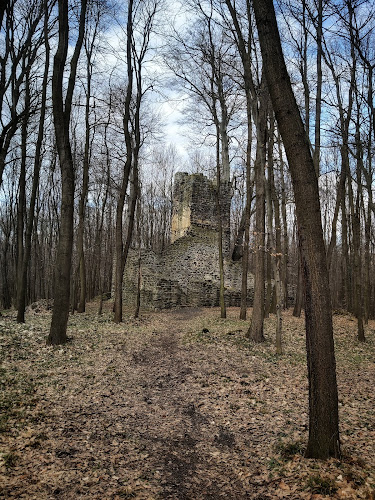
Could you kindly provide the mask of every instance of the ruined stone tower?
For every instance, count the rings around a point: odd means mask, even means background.
[[[141,253],[141,302],[144,306],[160,309],[185,306],[218,306],[220,285],[219,266],[217,197],[215,184],[202,174],[177,173],[175,177],[171,231],[171,243],[160,255],[144,248]],[[240,262],[234,262],[229,258],[230,216],[230,183],[225,183],[220,194],[221,204],[220,208],[223,231],[223,242],[225,277],[225,292],[227,305],[239,305],[241,294],[241,278],[242,268]],[[138,272],[138,253],[132,250],[129,255],[125,269],[124,282],[125,303],[134,302]],[[251,304],[253,291],[253,276],[248,276],[248,299]]]
[[[173,198],[173,206],[171,230],[171,243],[174,243],[176,240],[189,234],[193,235],[202,229],[218,232],[218,218],[216,185],[202,174],[191,174],[180,172],[175,175]],[[221,187],[220,200],[220,206],[223,234],[223,245],[224,253],[228,255],[230,240],[230,185],[227,183]]]

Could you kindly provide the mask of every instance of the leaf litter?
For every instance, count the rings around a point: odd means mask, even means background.
[[[73,339],[64,346],[52,347],[45,345],[51,313],[42,309],[29,311],[26,325],[16,325],[14,312],[0,317],[1,368],[0,467],[0,498],[7,499],[176,499],[264,499],[375,498],[374,330],[375,322],[368,322],[366,344],[355,341],[355,323],[349,315],[334,316],[343,459],[322,461],[305,459],[303,455],[308,429],[308,391],[303,318],[294,318],[289,311],[284,314],[284,355],[276,356],[274,345],[275,317],[265,320],[266,343],[254,344],[245,338],[248,323],[238,319],[238,310],[230,307],[227,319],[220,319],[219,309],[181,309],[143,314],[140,319],[128,319],[121,325],[113,324],[109,310],[101,316],[94,314],[97,304],[92,303],[87,313],[71,315],[68,334]]]

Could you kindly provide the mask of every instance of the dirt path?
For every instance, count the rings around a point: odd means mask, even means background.
[[[215,409],[208,404],[207,391],[210,387],[207,381],[212,373],[217,373],[218,368],[225,371],[225,367],[218,367],[216,352],[203,351],[199,347],[183,345],[181,339],[192,311],[180,312],[171,313],[167,330],[155,331],[153,342],[132,355],[131,373],[129,382],[133,390],[130,397],[134,398],[131,404],[137,410],[127,417],[127,427],[135,430],[134,434],[149,458],[149,468],[160,478],[161,492],[163,498],[238,498],[248,498],[249,491],[245,489],[236,472],[225,460],[226,454],[242,457],[229,423],[220,422],[215,415]],[[136,403],[140,399],[144,404]]]
[[[246,344],[242,330],[247,325],[235,319],[236,311],[232,311],[228,320],[219,320],[217,311],[187,309],[147,315],[138,321],[130,320],[124,325],[113,325],[110,315],[94,319],[92,314],[78,315],[71,319],[70,331],[74,340],[61,348],[46,347],[44,343],[49,320],[48,316],[30,318],[28,324],[20,327],[4,320],[13,333],[4,337],[4,369],[13,392],[7,421],[0,434],[4,462],[0,479],[0,499],[118,499],[127,498],[150,499],[240,499],[310,498],[312,490],[306,487],[313,473],[319,472],[334,479],[341,476],[345,489],[349,483],[343,476],[342,467],[332,461],[320,465],[304,459],[299,452],[306,439],[307,409],[307,389],[301,321],[289,318],[289,332],[285,338],[294,348],[282,358],[275,358],[272,338],[262,346]],[[366,467],[357,464],[351,455],[351,483],[362,494],[369,479]],[[373,425],[370,401],[367,426]],[[341,489],[339,485],[328,492],[330,497]],[[372,373],[366,371],[370,388]],[[354,495],[336,498],[366,498]],[[353,378],[346,385],[352,387]]]

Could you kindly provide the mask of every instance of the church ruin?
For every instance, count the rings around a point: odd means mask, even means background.
[[[161,309],[186,306],[218,306],[220,285],[218,239],[218,219],[216,195],[216,186],[202,174],[189,174],[180,172],[175,175],[171,235],[171,244],[160,254],[143,248],[140,255],[141,269],[141,302],[143,306]],[[221,195],[221,213],[222,219],[226,302],[228,306],[240,306],[242,270],[240,262],[233,262],[229,256],[230,224],[230,184],[224,185]],[[138,253],[134,251],[129,253],[124,275],[124,299],[127,304],[134,302],[137,291],[138,275]],[[248,281],[248,301],[252,303],[253,287],[253,276],[249,274]]]

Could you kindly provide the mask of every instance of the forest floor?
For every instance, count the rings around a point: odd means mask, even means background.
[[[324,461],[304,459],[303,452],[307,441],[308,397],[303,319],[284,313],[284,355],[275,356],[275,318],[265,320],[266,343],[256,345],[245,338],[248,322],[238,320],[239,309],[228,309],[228,319],[220,319],[219,309],[184,309],[143,314],[139,319],[127,319],[122,325],[113,324],[110,309],[101,316],[96,315],[97,304],[92,303],[87,313],[71,315],[68,335],[73,338],[65,345],[57,347],[46,346],[50,312],[31,310],[24,325],[16,325],[15,312],[5,312],[0,319],[1,350],[0,491],[1,499],[155,499],[266,499],[375,498],[375,333],[375,321],[366,326],[367,343],[361,344],[356,340],[356,322],[349,315],[334,315],[339,391],[340,421],[343,458]]]

